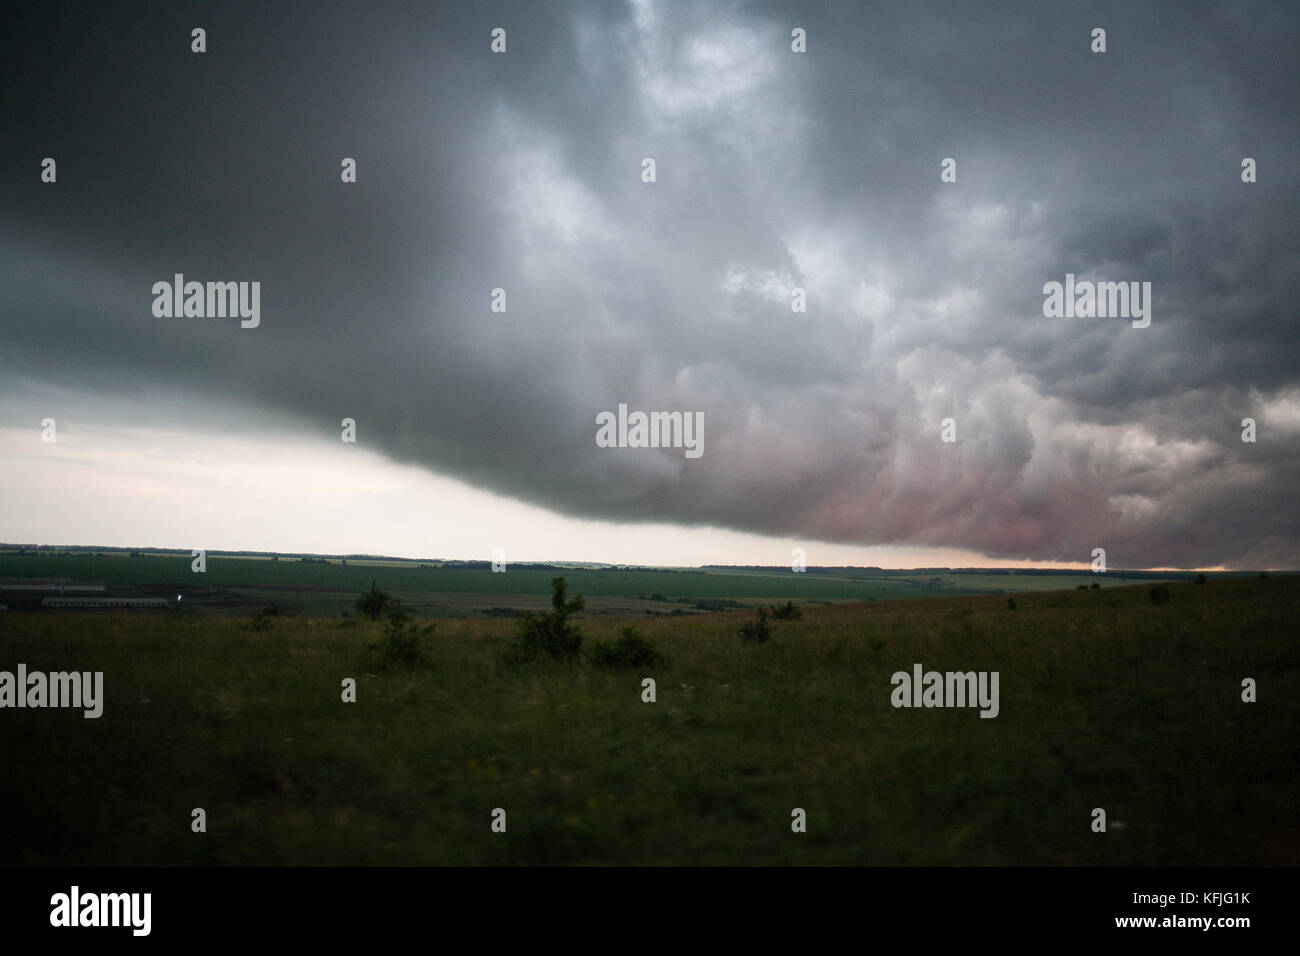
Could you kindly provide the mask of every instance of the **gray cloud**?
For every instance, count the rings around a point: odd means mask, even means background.
[[[1296,10],[1289,6],[1107,4],[1085,10],[1002,5],[591,4],[313,5],[297,10],[237,4],[198,13],[161,4],[99,10],[20,5],[4,40],[17,73],[2,93],[11,132],[0,175],[4,390],[47,379],[80,389],[91,417],[97,394],[168,394],[167,418],[250,402],[334,441],[340,417],[356,417],[362,441],[390,455],[573,514],[616,520],[660,520],[838,541],[963,547],[1006,558],[1085,560],[1101,545],[1114,565],[1300,564],[1295,477],[1300,456],[1295,195]],[[191,278],[261,280],[263,326],[247,332],[228,320],[153,318],[149,287],[177,271]],[[1117,319],[1044,319],[1041,286],[1066,274],[1152,282],[1155,318],[1144,331]],[[596,448],[595,414],[618,406],[704,412],[705,455]],[[43,155],[59,160],[57,187],[36,179]],[[487,52],[492,27],[510,31],[506,56]],[[193,25],[208,29],[208,54],[187,52]],[[1088,52],[1091,27],[1106,27],[1110,53]],[[341,157],[357,157],[359,183],[339,183]],[[958,184],[938,182],[942,157],[958,159]],[[791,27],[808,29],[808,54],[789,52]],[[1241,418],[1260,420],[1258,444],[1239,441]],[[808,289],[808,314],[790,312],[790,287]],[[1258,159],[1260,182],[1241,184],[1239,161]],[[939,443],[940,420],[952,416],[961,442]],[[508,313],[488,311],[490,289],[507,289]],[[641,157],[657,159],[658,182],[640,182]]]

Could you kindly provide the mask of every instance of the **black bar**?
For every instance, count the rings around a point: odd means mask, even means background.
[[[7,942],[22,938],[96,945],[109,941],[222,944],[287,938],[296,945],[376,944],[399,933],[430,945],[497,947],[505,938],[542,943],[600,939],[608,943],[647,941],[676,948],[702,935],[768,941],[783,935],[810,944],[833,933],[864,943],[896,936],[927,944],[940,940],[979,942],[1132,938],[1137,945],[1206,939],[1227,945],[1286,930],[1295,869],[775,868],[309,868],[287,869],[79,868],[0,869],[0,920]],[[81,893],[150,893],[150,933],[137,938],[130,927],[52,927],[52,898],[76,885]],[[1247,917],[1249,926],[1188,927],[1176,920]],[[1117,919],[1154,917],[1155,927],[1117,926]]]

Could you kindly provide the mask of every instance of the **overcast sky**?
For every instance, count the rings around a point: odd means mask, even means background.
[[[785,564],[800,545],[812,564],[924,565],[1086,563],[1101,546],[1111,567],[1300,567],[1300,365],[1297,62],[1300,10],[1293,3],[530,3],[9,4],[0,139],[0,540],[485,558],[499,546],[514,560]],[[156,318],[152,286],[179,273],[188,280],[261,282],[260,326],[245,330],[235,318]],[[1127,318],[1045,318],[1043,285],[1082,279],[1151,282],[1151,326],[1135,329]],[[703,413],[703,450],[598,447],[596,416],[619,407]],[[206,29],[207,53],[191,53],[192,28]],[[340,441],[342,418],[356,419],[356,444]],[[807,30],[807,53],[791,52],[793,28]],[[356,158],[357,182],[340,181],[343,158]],[[956,159],[957,182],[940,182],[943,158]],[[1242,183],[1242,158],[1256,160],[1258,182]],[[490,52],[494,27],[506,29],[506,53]],[[41,182],[43,158],[57,160],[57,182]],[[1106,29],[1106,53],[1091,52],[1093,27]],[[793,288],[806,289],[807,312],[791,311]],[[1245,417],[1256,419],[1257,441],[1240,440]],[[506,312],[491,311],[493,288],[506,290]],[[56,419],[57,441],[41,441],[44,418]],[[957,442],[940,441],[943,419],[954,419]]]

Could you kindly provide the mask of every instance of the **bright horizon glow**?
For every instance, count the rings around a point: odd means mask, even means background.
[[[0,498],[7,503],[0,539],[12,544],[43,543],[61,546],[347,555],[433,560],[490,560],[493,549],[503,547],[507,564],[576,562],[682,568],[718,565],[789,566],[793,548],[804,548],[807,566],[879,567],[892,570],[936,567],[1087,570],[1091,563],[995,559],[962,549],[891,546],[860,546],[661,523],[619,523],[566,516],[409,465],[397,464],[359,445],[304,439],[301,433],[241,435],[85,423],[73,428],[61,425],[55,443],[43,444],[37,428],[0,427]],[[1113,555],[1108,555],[1111,570],[1123,570]],[[1227,570],[1212,568],[1150,570]]]

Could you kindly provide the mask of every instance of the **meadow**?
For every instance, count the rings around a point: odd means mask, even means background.
[[[131,558],[126,551],[17,552],[0,552],[0,577],[64,577],[79,581],[99,581],[123,593],[168,597],[184,594],[184,605],[214,612],[250,613],[269,603],[299,613],[338,616],[349,610],[357,594],[374,582],[401,598],[414,615],[426,617],[468,617],[497,608],[536,610],[548,605],[552,577],[564,573],[574,591],[585,595],[592,614],[695,613],[699,601],[733,601],[746,606],[789,600],[800,602],[855,602],[964,594],[1024,593],[1098,584],[1102,588],[1160,580],[1191,580],[1191,573],[1113,571],[1100,575],[1084,571],[1053,573],[976,573],[941,570],[906,571],[858,568],[810,568],[804,573],[792,573],[789,568],[743,569],[555,568],[512,564],[506,573],[494,573],[487,567],[438,566],[398,560],[332,559],[301,562],[296,559],[208,554],[204,573],[192,572],[190,554],[143,553]]]
[[[1167,603],[1152,603],[1147,585],[1018,595],[980,596],[805,605],[800,620],[776,621],[769,642],[743,645],[737,634],[751,610],[664,617],[577,614],[587,645],[634,625],[669,661],[653,668],[601,669],[586,660],[507,664],[518,621],[478,616],[418,623],[426,663],[386,668],[377,653],[385,625],[352,616],[278,615],[255,627],[250,616],[176,611],[0,614],[0,669],[104,671],[104,714],[93,721],[72,710],[1,709],[0,863],[29,865],[642,864],[1239,865],[1300,863],[1300,828],[1294,810],[1300,764],[1300,576],[1170,583]],[[926,669],[1000,672],[1000,714],[983,720],[975,709],[894,709],[889,676],[920,662]],[[807,833],[791,832],[792,809],[806,810]],[[1257,680],[1258,702],[1243,703],[1241,681]],[[207,832],[191,832],[192,809],[206,810]],[[356,703],[341,701],[341,682],[356,679]],[[1105,834],[1090,828],[1097,806],[1108,813]],[[507,811],[506,833],[490,829],[496,807]],[[641,700],[646,676],[658,685],[654,704]]]

